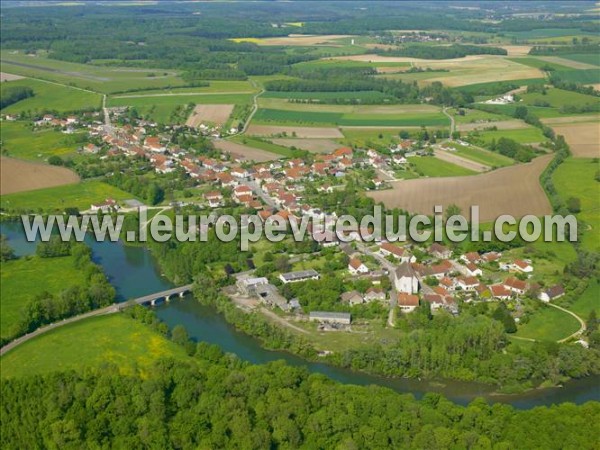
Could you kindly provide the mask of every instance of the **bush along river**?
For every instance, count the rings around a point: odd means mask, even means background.
[[[311,372],[320,373],[340,382],[349,384],[366,385],[374,384],[387,387],[401,393],[411,393],[418,399],[428,392],[436,392],[459,404],[465,405],[477,397],[482,397],[491,402],[508,403],[520,409],[565,402],[582,403],[591,400],[600,401],[600,376],[593,376],[567,382],[563,387],[538,389],[515,395],[498,395],[493,393],[493,386],[476,383],[450,380],[422,380],[402,378],[385,378],[349,370],[322,363],[308,361],[286,352],[266,350],[258,340],[234,329],[214,308],[202,305],[189,295],[182,299],[176,298],[155,308],[158,317],[171,328],[179,324],[184,326],[193,339],[218,345],[226,352],[234,353],[241,359],[257,364],[284,359],[288,364],[307,367]],[[92,250],[94,262],[100,265],[117,292],[117,299],[121,301],[169,289],[174,287],[160,272],[160,268],[147,248],[127,246],[120,242],[97,242],[88,236],[86,242]],[[2,222],[0,226],[0,232],[6,235],[17,256],[27,256],[35,253],[36,243],[27,243],[20,222]]]

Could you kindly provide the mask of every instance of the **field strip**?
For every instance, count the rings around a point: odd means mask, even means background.
[[[569,124],[587,122],[595,122],[600,123],[600,115],[582,115],[578,116],[558,117],[548,118],[544,118],[540,119],[542,123],[547,125],[562,124],[568,125]]]
[[[566,141],[569,145],[574,157],[585,157],[596,158],[600,157],[600,122],[593,122],[591,123],[580,123],[555,125],[551,126],[557,135],[563,135]]]
[[[237,155],[246,160],[251,160],[257,162],[264,162],[282,158],[282,155],[281,155],[257,148],[246,145],[240,144],[227,140],[220,139],[213,141],[216,148],[224,152],[227,152],[233,155]]]
[[[234,104],[218,104],[214,105],[208,104],[203,104],[201,105],[196,105],[186,122],[186,126],[193,127],[195,128],[205,122],[219,125],[223,125],[229,118],[234,108]]]
[[[452,153],[448,151],[442,150],[437,150],[433,153],[437,158],[443,161],[451,163],[465,168],[471,170],[478,172],[485,172],[491,169],[489,166],[473,161]]]
[[[69,76],[86,80],[96,81],[101,82],[106,81],[110,81],[110,78],[96,76],[80,72],[76,72],[64,71],[49,67],[42,66],[31,64],[22,63],[13,61],[5,60],[0,60],[0,63],[5,64],[31,69],[37,70]]]
[[[186,96],[199,96],[203,95],[207,96],[214,95],[226,95],[247,94],[251,94],[255,91],[225,91],[221,92],[196,92],[174,93],[145,94],[138,94],[110,96],[114,99],[127,98],[140,98],[163,97]]]
[[[345,130],[353,130],[357,131],[364,130],[381,130],[379,129],[390,130],[419,129],[423,128],[420,126],[391,126],[385,125],[387,126],[340,126],[340,129]],[[430,126],[427,128],[439,128],[434,126]]]
[[[282,135],[285,133],[287,137],[302,138],[307,138],[340,139],[344,137],[340,130],[334,127],[310,127],[288,126],[276,126],[251,124],[247,130],[247,134],[261,136],[265,136]]]
[[[471,176],[438,178],[424,178],[392,182],[393,189],[369,192],[366,194],[377,202],[383,202],[388,209],[396,207],[411,212],[431,215],[435,205],[441,205],[446,208],[452,204],[458,205],[464,214],[469,215],[471,205],[479,205],[481,222],[490,222],[503,214],[509,214],[516,218],[531,214],[539,216],[552,213],[552,209],[545,192],[539,182],[539,176],[554,156],[549,154],[537,158],[529,163],[506,167],[486,173]]]
[[[79,176],[69,169],[62,167],[48,165],[36,162],[26,161],[12,158],[0,157],[0,195],[9,194],[46,188],[70,184],[78,183],[80,180]]]
[[[554,63],[575,69],[598,69],[598,66],[582,62],[580,62],[556,56],[536,56],[536,59],[552,63]]]
[[[507,120],[492,122],[485,122],[461,124],[456,125],[459,131],[471,131],[491,127],[495,127],[499,130],[503,130],[520,129],[529,128],[530,126],[524,122],[520,120],[514,119],[516,120]]]

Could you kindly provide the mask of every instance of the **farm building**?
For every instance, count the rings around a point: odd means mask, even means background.
[[[307,270],[291,272],[280,274],[279,279],[285,284],[289,283],[305,281],[310,280],[318,280],[320,277],[319,273],[312,269]]]
[[[351,322],[351,314],[342,312],[330,312],[314,311],[309,312],[309,321],[317,321],[321,323],[338,324],[349,325]]]

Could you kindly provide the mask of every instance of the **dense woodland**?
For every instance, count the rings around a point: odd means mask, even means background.
[[[67,449],[103,447],[128,448],[374,448],[440,449],[449,448],[556,448],[593,448],[596,444],[597,424],[600,419],[600,404],[593,401],[578,407],[570,403],[521,411],[504,404],[489,405],[483,400],[476,400],[466,407],[456,405],[438,394],[427,394],[419,402],[411,395],[400,395],[386,388],[345,385],[334,382],[324,376],[278,362],[261,365],[251,365],[206,343],[194,344],[188,341],[183,330],[174,330],[171,339],[184,346],[191,358],[187,361],[159,360],[143,377],[138,373],[123,375],[118,368],[107,364],[101,369],[40,375],[19,379],[4,380],[1,386],[2,447],[6,449],[38,448],[42,447]],[[140,307],[130,310],[133,317],[160,329],[153,313]]]

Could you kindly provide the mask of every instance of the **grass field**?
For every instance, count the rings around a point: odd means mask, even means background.
[[[101,202],[108,198],[112,198],[116,200],[124,200],[134,198],[134,196],[115,187],[109,185],[100,181],[87,181],[81,183],[6,195],[0,196],[0,204],[2,208],[9,210],[42,211],[48,212],[63,211],[67,207],[76,207],[81,210],[85,210],[89,209],[91,204]]]
[[[529,128],[488,131],[479,131],[475,132],[484,142],[489,143],[493,140],[497,140],[503,137],[511,139],[522,144],[537,143],[544,142],[548,140],[543,134],[540,129],[532,127],[527,127]]]
[[[589,251],[596,252],[600,252],[600,241],[597,236],[600,231],[600,183],[593,179],[600,169],[600,163],[591,159],[585,158],[569,158],[563,164],[559,165],[552,177],[556,188],[559,194],[565,201],[571,197],[579,198],[581,203],[581,212],[577,214],[577,219],[585,222],[589,229],[585,229],[582,239],[582,246]]]
[[[56,329],[25,343],[3,356],[0,360],[2,367],[1,376],[5,378],[90,367],[99,367],[107,363],[116,364],[124,374],[132,373],[137,366],[144,373],[154,361],[162,357],[171,357],[179,359],[188,358],[183,349],[164,337],[152,331],[149,327],[122,315],[114,314],[88,319]]]
[[[25,111],[37,112],[48,111],[67,112],[81,110],[100,109],[102,100],[101,95],[51,83],[29,79],[23,79],[1,84],[1,92],[8,88],[17,86],[30,87],[34,92],[34,96],[17,102],[2,109],[2,113],[9,114],[18,114]]]
[[[579,329],[579,323],[575,318],[568,314],[555,308],[545,305],[533,314],[528,323],[518,327],[516,336],[533,339],[547,341],[556,341],[561,339],[567,337]]]
[[[423,113],[389,114],[350,113],[324,112],[292,111],[273,109],[259,109],[253,118],[253,123],[272,124],[279,124],[294,123],[300,125],[312,124],[325,125],[348,126],[379,126],[383,127],[406,126],[441,126],[448,125],[448,118],[441,113]]]
[[[278,99],[294,99],[320,101],[331,99],[343,99],[363,101],[367,100],[373,102],[383,102],[389,99],[394,99],[396,98],[377,91],[364,91],[332,92],[279,92],[269,91],[261,95],[261,99],[275,98]]]
[[[293,157],[295,152],[291,149],[287,147],[276,144],[271,142],[267,142],[260,139],[243,136],[237,136],[230,139],[234,142],[253,147],[272,153],[280,155],[284,157]]]
[[[456,143],[449,143],[451,142],[445,144],[445,146],[454,148],[457,151],[453,152],[457,155],[473,161],[479,163],[492,167],[502,167],[514,164],[514,161],[510,158],[487,150],[476,148],[472,146],[467,147]]]
[[[562,71],[556,73],[562,79],[566,81],[584,84],[589,84],[600,83],[600,68],[598,69],[570,70]]]
[[[178,107],[182,107],[191,103],[196,104],[241,104],[250,103],[252,98],[251,94],[220,94],[200,95],[188,94],[190,95],[172,96],[168,95],[162,96],[152,96],[140,97],[136,96],[128,97],[113,97],[109,99],[108,106],[126,106],[135,107],[141,115],[147,115],[153,120],[160,123],[170,123],[172,115]],[[179,121],[183,124],[188,117],[183,117]]]
[[[415,170],[424,176],[431,177],[447,177],[471,175],[475,174],[476,172],[460,166],[444,161],[434,157],[413,157],[408,158],[409,162],[415,166]]]
[[[208,93],[233,92],[248,93],[256,91],[256,89],[248,80],[231,80],[227,81],[215,80],[208,81],[209,86],[197,87],[169,87],[158,89],[152,89],[120,94],[116,94],[113,98],[126,97],[134,97],[158,95],[163,96],[166,94],[172,95],[200,93]]]
[[[540,69],[541,68],[550,68],[554,70],[566,70],[571,68],[567,65],[564,65],[556,63],[546,61],[533,57],[520,57],[518,58],[510,58],[510,60],[521,64]]]
[[[68,287],[73,286],[83,286],[85,282],[85,275],[76,268],[72,257],[47,258],[45,259],[33,256],[1,263],[0,270],[1,279],[0,288],[1,307],[0,324],[2,338],[14,336],[13,327],[19,322],[22,308],[36,295],[46,291],[52,294],[58,294]]]
[[[17,121],[13,122],[9,122],[3,121],[0,125],[3,152],[8,156],[37,161],[45,161],[49,157],[54,155],[61,156],[73,155],[81,144],[77,142],[78,134],[68,135],[49,128],[41,128],[35,131],[26,123]]]
[[[573,54],[561,55],[562,58],[593,65],[600,66],[600,55],[592,53],[587,54]]]
[[[143,88],[150,89],[159,89],[172,86],[181,86],[186,84],[176,72],[160,69],[142,69],[74,63],[46,58],[42,51],[39,56],[28,56],[22,53],[15,53],[7,51],[1,51],[2,71],[13,74],[53,81],[103,93],[111,93]]]
[[[597,280],[591,280],[587,288],[579,298],[575,300],[575,302],[567,308],[576,314],[584,320],[586,320],[592,310],[595,310],[597,314],[600,314],[600,282]]]

